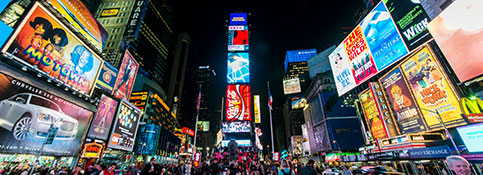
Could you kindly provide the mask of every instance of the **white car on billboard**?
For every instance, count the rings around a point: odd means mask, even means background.
[[[0,101],[0,127],[5,129],[11,131],[13,137],[17,140],[24,140],[28,136],[32,136],[38,138],[44,138],[48,135],[51,124],[54,123],[54,127],[60,127],[55,138],[56,139],[70,140],[75,139],[78,128],[78,121],[64,113],[61,109],[58,104],[44,97],[29,93],[19,93],[7,99]]]

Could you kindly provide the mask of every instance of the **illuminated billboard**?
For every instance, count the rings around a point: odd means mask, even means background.
[[[99,74],[97,80],[96,86],[108,92],[106,93],[112,93],[113,87],[114,87],[118,72],[118,69],[113,66],[107,62],[104,62],[104,63],[99,72]]]
[[[228,83],[249,83],[250,81],[249,59],[249,55],[248,52],[239,52],[235,53],[228,53],[227,75],[227,79]]]
[[[250,123],[251,122],[245,121],[241,122],[224,122],[222,125],[222,132],[225,133],[237,133],[250,132],[251,128]]]
[[[135,106],[142,111],[144,111],[144,109],[148,103],[148,99],[149,93],[150,92],[144,91],[140,92],[132,92],[131,96],[129,100],[129,102]]]
[[[209,131],[210,127],[210,121],[198,121],[197,128],[198,126],[198,131],[202,131],[205,132]]]
[[[51,124],[58,129],[52,144],[45,144],[44,148],[43,155],[68,156],[78,156],[81,148],[81,143],[84,139],[90,121],[93,113],[92,112],[62,98],[52,93],[47,89],[41,89],[36,86],[33,81],[24,77],[13,77],[0,72],[0,152],[16,154],[21,153],[38,154],[40,148],[48,135]]]
[[[82,35],[100,51],[102,51],[104,44],[107,40],[108,34],[107,32],[91,13],[81,0],[51,0],[46,2],[50,4],[53,8],[55,10],[69,22],[70,26],[74,27],[78,32]]]
[[[142,116],[142,112],[136,107],[124,99],[121,101],[118,112],[116,120],[114,121],[114,125],[110,139],[108,143],[108,147],[116,149],[119,149],[127,151],[132,151],[134,145],[137,132],[137,128],[140,120]]]
[[[230,25],[247,25],[247,13],[230,13]]]
[[[120,66],[115,85],[113,91],[113,95],[117,98],[122,99],[124,98],[129,99],[131,94],[134,83],[139,65],[129,52],[127,49],[124,54],[123,59]]]
[[[113,119],[115,117],[117,106],[118,108],[118,102],[115,100],[105,95],[102,95],[98,105],[96,114],[95,114],[88,132],[88,137],[96,139],[107,140]]]
[[[228,85],[227,87],[226,98],[226,121],[251,121],[251,97],[250,86],[248,85],[242,85],[239,84],[235,85]]]
[[[261,121],[260,104],[260,95],[255,95],[253,96],[254,102],[254,119],[255,123],[260,123]]]
[[[228,50],[231,51],[246,51],[248,50],[249,34],[248,30],[229,30],[228,35]]]
[[[483,127],[483,123],[479,123],[481,124],[476,124],[460,127],[457,128],[457,130],[469,152],[483,152],[483,144],[481,144],[481,140],[483,137]]]
[[[291,94],[300,93],[301,91],[300,81],[298,77],[295,78],[283,80],[283,84],[284,94]]]
[[[121,8],[110,8],[108,9],[103,9],[101,12],[100,18],[101,17],[113,17],[118,16],[120,9]]]
[[[21,63],[31,67],[37,67],[34,69],[45,74],[53,79],[57,79],[65,84],[86,94],[90,94],[96,81],[99,69],[102,65],[102,59],[65,26],[41,5],[37,2],[33,6],[12,36],[1,51],[14,54],[13,58]]]
[[[301,95],[299,96],[295,96],[290,99],[291,103],[291,108],[294,109],[299,109],[303,108],[308,105],[307,102],[307,100]]]
[[[483,22],[480,17],[483,16],[483,0],[467,0],[465,1],[456,1],[448,7],[438,16],[434,20],[430,22],[428,27],[436,42],[445,56],[451,67],[454,71],[460,82],[464,82],[480,76],[483,74],[483,68],[482,70],[483,60],[481,56],[483,53],[483,49],[481,49],[483,42]]]
[[[339,96],[340,96],[357,86],[353,74],[351,67],[352,68],[351,64],[346,52],[343,44],[341,43],[329,56],[330,63],[332,70],[337,90]]]
[[[371,132],[372,136],[374,139],[385,138],[387,137],[386,131],[384,127],[383,122],[380,117],[374,98],[371,92],[372,91],[366,90],[359,95],[359,97],[363,110],[366,121],[367,124]]]
[[[251,140],[235,140],[235,141],[238,145],[239,146],[247,146],[247,147],[252,145]],[[230,141],[231,140],[222,140],[221,142],[221,146],[223,147],[227,147]]]

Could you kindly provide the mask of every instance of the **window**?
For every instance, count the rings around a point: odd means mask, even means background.
[[[28,100],[28,95],[22,94],[23,95],[18,95],[13,98],[10,99],[10,101],[12,101],[22,104],[26,104],[27,98]]]
[[[55,110],[61,112],[60,107],[56,104],[52,102],[42,98],[40,98],[36,96],[32,96],[30,102],[30,104],[32,104],[47,108]]]

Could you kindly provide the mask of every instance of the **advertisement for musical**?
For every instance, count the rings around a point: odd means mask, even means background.
[[[368,46],[364,37],[363,32],[360,26],[357,26],[355,30],[351,32],[347,38],[343,42],[346,51],[351,64],[352,72],[356,84],[359,84],[365,81],[377,73],[376,66],[374,62],[373,57],[370,53]]]
[[[389,105],[383,92],[383,89],[379,82],[369,82],[369,87],[374,97],[376,106],[379,113],[379,114],[383,120],[383,124],[384,124],[388,132],[388,137],[393,137],[399,135],[398,130],[395,123],[391,113]]]
[[[85,136],[90,119],[94,113],[52,94],[45,90],[37,88],[35,85],[26,83],[22,80],[17,79],[0,72],[0,139],[0,152],[9,153],[17,153],[38,154],[41,146],[45,141],[52,123],[54,127],[59,129],[52,143],[44,145],[43,155],[56,156],[75,156],[79,154],[81,147],[81,139]]]
[[[98,87],[105,90],[108,93],[112,93],[112,91],[114,87],[118,72],[118,69],[113,66],[107,62],[104,62],[104,63],[99,72],[99,74],[96,85]]]
[[[377,70],[381,71],[382,70],[409,53],[391,17],[391,15],[386,8],[384,4],[381,1],[363,20],[360,25],[372,54],[375,65],[376,63]]]
[[[132,90],[139,66],[139,65],[129,52],[130,51],[126,50],[122,62],[120,66],[115,85],[113,91],[113,95],[117,98],[122,99],[124,98],[129,100]]]
[[[483,60],[481,56],[483,53],[483,49],[481,49],[481,45],[483,45],[483,21],[480,19],[483,14],[483,0],[467,0],[463,1],[455,1],[438,16],[434,20],[430,22],[428,28],[445,57],[461,83],[483,75],[483,68],[482,70]]]
[[[98,105],[97,107],[97,111],[91,123],[91,125],[88,133],[88,137],[95,139],[107,140],[109,133],[111,127],[112,121],[115,116],[118,103],[117,101],[105,95],[102,95]]]
[[[427,45],[413,55],[401,65],[401,69],[408,81],[414,95],[423,115],[429,130],[441,128],[442,126],[437,114],[427,110],[438,111],[444,124],[448,127],[460,125],[466,123],[461,116],[462,112],[457,98],[443,74],[431,52]]]
[[[387,136],[385,129],[383,125],[383,122],[380,117],[378,111],[374,98],[371,91],[367,90],[366,90],[359,95],[360,102],[361,102],[366,119],[369,128],[370,128],[373,138],[377,139],[382,138],[386,138]]]
[[[388,100],[391,105],[394,114],[395,122],[397,125],[401,134],[414,133],[420,132],[426,130],[426,126],[418,109],[417,104],[414,99],[404,78],[399,68],[394,69],[385,75],[379,80],[385,91]]]
[[[108,147],[116,149],[119,149],[127,151],[132,151],[135,141],[137,130],[138,124],[140,120],[141,114],[142,113],[138,108],[131,104],[127,100],[123,99],[119,107],[117,118],[114,122],[115,124],[113,128],[110,140],[108,144]]]
[[[251,99],[250,86],[246,85],[243,85],[238,84],[234,85],[228,85],[227,87],[226,98],[226,121],[251,121]]]
[[[104,145],[102,144],[97,143],[93,142],[94,143],[88,143],[84,145],[84,149],[83,149],[81,157],[84,158],[99,158],[101,155],[104,149]]]
[[[341,43],[329,56],[330,63],[332,70],[334,78],[336,84],[336,88],[339,96],[340,96],[349,91],[356,86],[355,80],[351,69],[351,65],[343,44]]]
[[[431,21],[419,1],[412,1],[390,0],[384,0],[384,2],[389,10],[390,8],[390,13],[407,47],[410,51],[416,48],[432,38],[427,29],[428,24]]]
[[[61,23],[41,5],[37,2],[33,6],[5,46],[2,50],[3,53],[14,53],[14,59],[26,65],[36,67],[38,71],[48,74],[52,78],[57,79],[75,89],[87,94],[90,94],[95,82],[99,70],[102,65],[102,59],[76,36],[65,26]]]

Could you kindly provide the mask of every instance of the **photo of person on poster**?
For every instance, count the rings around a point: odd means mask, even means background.
[[[406,96],[403,94],[401,89],[398,85],[394,85],[390,91],[393,99],[396,104],[395,106],[394,104],[394,110],[398,111],[402,110],[401,111],[411,106],[412,104],[411,100]]]
[[[471,175],[473,174],[471,170],[469,162],[464,158],[460,156],[453,155],[451,156],[446,157],[446,162],[453,173],[451,174],[460,175]]]
[[[52,29],[52,24],[46,19],[42,17],[36,17],[34,20],[29,22],[30,27],[32,28],[34,33],[30,35],[26,35],[21,37],[17,40],[17,45],[19,46],[19,50],[22,51],[26,50],[29,48],[37,50],[40,50],[43,45],[43,43],[51,29]],[[30,57],[27,53],[21,58],[24,60],[33,65],[37,65],[39,61],[40,60],[36,60],[34,57]]]

